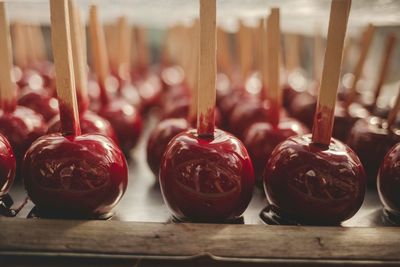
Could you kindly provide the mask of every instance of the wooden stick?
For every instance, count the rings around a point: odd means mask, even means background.
[[[357,83],[361,77],[365,62],[372,42],[375,30],[375,27],[371,24],[369,24],[363,36],[361,53],[353,74],[354,74],[354,78],[351,86],[349,90],[349,94],[345,102],[345,107],[348,108],[353,101],[357,93],[356,88]]]
[[[150,66],[150,51],[148,37],[147,31],[145,28],[141,27],[137,27],[136,29],[137,36],[136,34],[137,42],[137,47],[138,51],[137,56],[137,62],[139,69],[143,71],[143,74],[147,75],[149,64]]]
[[[312,143],[329,146],[331,138],[334,116],[334,112],[339,81],[343,48],[351,2],[351,0],[332,0],[329,23],[327,44],[320,88],[317,104],[317,109],[314,118],[314,122],[312,134]]]
[[[106,80],[109,74],[109,67],[106,46],[105,38],[103,29],[100,25],[98,17],[98,11],[96,6],[92,5],[90,8],[90,14],[89,29],[91,38],[92,52],[92,59],[100,88],[100,96],[102,104],[105,105],[109,102],[109,98],[106,89]]]
[[[397,117],[397,115],[400,109],[400,91],[399,89],[394,107],[391,110],[388,115],[387,121],[388,125],[388,129],[391,129],[395,124]]]
[[[263,44],[262,40],[265,29],[264,20],[264,18],[259,18],[261,19],[258,19],[257,27],[254,28],[252,37],[254,49],[254,59],[253,57],[254,65],[254,69],[260,72],[262,72],[263,60]]]
[[[118,65],[118,73],[120,78],[125,81],[130,79],[131,67],[131,34],[132,32],[128,23],[126,17],[123,16],[118,19],[118,38],[119,42]]]
[[[87,50],[87,46],[86,29],[86,25],[82,18],[83,16],[81,9],[77,8],[76,11],[78,13],[77,16],[77,20],[81,33],[81,37],[82,53],[84,65],[87,70],[87,56],[88,58]]]
[[[130,30],[131,34],[130,33],[131,38],[131,42],[130,40],[131,46],[131,56],[130,61],[131,67],[136,68],[136,67],[138,64],[138,56],[139,52],[137,42],[136,31],[136,27],[132,26]]]
[[[43,33],[40,25],[38,24],[34,25],[31,25],[33,33],[36,50],[36,55],[37,59],[41,62],[47,60],[46,49]]]
[[[108,60],[111,72],[115,75],[118,75],[119,61],[119,40],[118,27],[119,26],[114,23],[109,23],[111,24],[104,24],[103,26],[107,52]]]
[[[12,26],[11,30],[12,30],[13,35],[14,39],[13,41],[14,55],[15,64],[21,68],[25,70],[28,66],[28,62],[29,62],[28,58],[27,45],[27,40],[25,35],[23,31],[23,27],[21,23],[19,22],[15,22]]]
[[[69,15],[71,34],[71,42],[73,59],[74,71],[77,93],[81,100],[82,107],[80,107],[80,110],[83,111],[87,108],[89,99],[88,97],[87,84],[86,64],[84,58],[83,54],[83,50],[81,28],[78,17],[80,16],[75,0],[69,0]]]
[[[34,65],[36,64],[38,60],[37,57],[37,53],[36,44],[34,38],[33,33],[29,24],[24,24],[22,25],[24,34],[26,36],[28,56],[28,65]]]
[[[323,58],[324,43],[319,29],[318,29],[314,37],[314,55],[313,60],[314,58],[313,66],[314,66],[313,70],[314,74],[314,80],[319,84],[321,77]]]
[[[289,73],[293,71],[297,68],[299,67],[300,63],[300,58],[299,60],[300,54],[300,38],[298,34],[289,33],[291,34],[285,34],[285,56],[286,68]]]
[[[191,48],[190,63],[188,73],[188,81],[190,85],[192,91],[191,98],[191,104],[189,110],[188,120],[193,122],[192,118],[193,120],[197,114],[198,94],[198,83],[199,61],[199,32],[200,24],[199,20],[196,20],[192,28],[191,33],[190,39],[192,40],[190,43]]]
[[[240,21],[239,24],[239,28],[238,32],[236,36],[237,41],[236,42],[238,46],[238,51],[240,67],[242,79],[242,82],[245,83],[248,78],[250,74],[252,63],[252,58],[251,35],[251,31],[244,25],[242,21]]]
[[[214,132],[215,122],[214,116],[216,96],[216,18],[216,0],[200,0],[200,44],[199,67],[199,88],[198,103],[197,126],[197,132],[200,137],[212,137]]]
[[[386,41],[386,45],[380,66],[381,66],[378,80],[377,81],[374,92],[374,100],[372,106],[374,109],[376,106],[377,100],[379,96],[386,77],[388,72],[391,57],[393,53],[395,44],[396,42],[396,38],[395,34],[392,33],[387,36]]]
[[[222,29],[223,28],[218,27],[217,32],[217,41],[218,45],[217,56],[218,69],[229,77],[233,76],[232,75],[232,61],[230,47],[228,37],[228,33]]]
[[[267,66],[268,72],[267,96],[271,103],[270,121],[273,126],[277,126],[279,124],[280,110],[282,99],[281,101],[280,78],[280,13],[279,8],[272,8],[269,16],[267,22],[267,48],[268,62]]]
[[[261,55],[262,59],[261,64],[262,62],[261,69],[261,76],[263,87],[263,97],[267,97],[268,95],[268,86],[269,82],[268,77],[269,66],[268,55],[268,44],[267,46],[268,40],[268,30],[267,28],[268,18],[264,18],[263,21],[263,26],[262,31],[260,34],[260,38],[259,42],[261,43],[262,51],[261,49],[262,54]]]
[[[10,30],[7,17],[6,10],[4,2],[0,2],[0,59],[0,86],[1,108],[6,112],[13,112],[16,107],[16,87],[12,80],[11,76],[12,66],[12,56],[11,45]]]
[[[80,135],[80,130],[79,119],[76,95],[71,46],[69,15],[67,0],[50,0],[51,22],[52,47],[56,73],[57,97],[58,95],[60,113],[61,129],[61,133],[64,135]]]

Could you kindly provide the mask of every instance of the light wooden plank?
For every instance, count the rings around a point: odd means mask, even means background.
[[[60,255],[71,253],[129,256],[183,256],[210,255],[223,258],[309,260],[372,261],[400,261],[399,229],[390,227],[382,228],[309,227],[252,225],[206,224],[175,224],[143,223],[112,221],[79,221],[0,218],[0,248],[1,254],[14,252],[45,253],[56,253]]]

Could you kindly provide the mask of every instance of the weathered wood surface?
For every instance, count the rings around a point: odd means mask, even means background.
[[[278,262],[282,260],[286,262],[322,261],[329,262],[380,263],[400,263],[400,229],[391,227],[373,228],[315,227],[253,225],[209,224],[184,224],[141,223],[114,221],[82,221],[8,218],[0,218],[0,256],[23,255],[94,257],[121,259],[133,259],[144,258],[185,260],[197,256],[208,256],[213,259],[220,260],[232,260],[240,262],[248,260],[255,262]]]

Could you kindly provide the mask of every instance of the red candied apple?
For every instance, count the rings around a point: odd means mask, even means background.
[[[90,21],[89,26],[93,48],[92,49],[95,68],[100,89],[100,97],[101,105],[99,109],[98,114],[109,121],[115,131],[120,146],[123,152],[128,156],[130,151],[136,144],[142,131],[142,120],[139,111],[125,100],[120,97],[114,98],[109,97],[106,87],[106,80],[108,76],[109,70],[106,47],[103,29],[100,25],[98,18],[97,6],[91,6],[90,11]]]
[[[240,139],[242,139],[245,132],[253,123],[259,122],[263,122],[268,121],[269,101],[263,101],[257,98],[250,98],[245,101],[239,102],[233,109],[230,116],[229,121],[229,131],[233,134]]]
[[[200,0],[200,26],[199,85],[197,110],[197,129],[190,130],[180,133],[170,141],[162,158],[159,177],[161,190],[164,200],[176,219],[209,222],[218,222],[236,219],[242,214],[250,202],[254,185],[254,176],[251,161],[243,144],[235,137],[221,130],[215,129],[214,114],[216,95],[215,79],[216,75],[216,0]]]
[[[16,171],[16,162],[13,151],[10,144],[6,138],[0,133],[0,200],[7,194],[14,180],[15,175]]]
[[[349,134],[351,130],[354,125],[358,120],[367,118],[369,116],[369,112],[361,105],[357,103],[352,103],[346,108],[343,104],[339,102],[336,106],[335,111],[335,116],[333,130],[333,137],[343,142],[347,141]]]
[[[2,6],[0,24],[2,36],[0,36],[1,47],[0,52],[0,56],[3,60],[0,60],[0,87],[0,104],[1,108],[0,113],[0,133],[4,135],[10,143],[17,161],[17,165],[19,164],[26,151],[34,140],[46,133],[46,126],[42,116],[30,109],[22,106],[17,106],[17,97],[16,86],[11,77],[12,63],[11,48],[10,50],[11,44],[9,32],[9,27],[5,12],[4,6]]]
[[[106,105],[101,108],[98,114],[102,117],[109,121],[116,134],[118,142],[121,148],[127,155],[131,149],[135,146],[141,134],[143,126],[141,117],[138,110],[121,98],[115,98]]]
[[[181,220],[208,221],[222,221],[237,218],[244,212],[251,198],[254,184],[254,178],[252,164],[245,148],[237,138],[220,130],[215,130],[214,137],[209,139],[199,137],[197,130],[189,130],[178,135],[170,141],[163,157],[160,170],[160,183],[164,199],[176,218]]]
[[[126,161],[120,149],[107,137],[96,134],[87,134],[81,135],[79,122],[72,67],[72,57],[68,53],[71,49],[69,40],[68,7],[66,0],[50,0],[52,41],[57,78],[57,93],[60,105],[61,133],[43,136],[34,142],[25,155],[22,170],[26,190],[31,200],[42,213],[52,215],[57,214],[63,217],[71,218],[94,218],[110,212],[116,205],[126,190],[128,173]]]
[[[81,132],[84,134],[94,133],[103,135],[109,138],[118,144],[118,139],[111,125],[107,120],[88,110],[79,116],[80,122]],[[48,129],[47,133],[49,134],[53,133],[57,133],[61,131],[61,125],[59,116],[57,116],[51,120],[48,125]]]
[[[244,98],[248,95],[241,91],[243,90],[235,89],[230,89],[229,93],[222,96],[220,98],[217,104],[219,109],[221,113],[222,121],[222,128],[224,129],[228,129],[229,127],[229,119],[232,111],[239,101],[244,99]]]
[[[29,87],[32,88],[42,88],[44,87],[44,83],[43,79],[40,74],[36,70],[32,69],[25,69],[20,71],[22,72],[17,74],[19,74],[16,78],[16,82],[19,88]]]
[[[46,122],[50,121],[52,118],[58,114],[58,104],[57,99],[52,96],[51,92],[45,89],[34,90],[26,87],[22,89],[22,90],[18,100],[18,104],[29,108],[42,115]]]
[[[18,163],[21,161],[26,151],[32,143],[34,141],[39,137],[45,134],[47,129],[43,117],[32,110],[28,108],[21,106],[16,106],[14,110],[0,110],[0,133],[7,137],[13,149],[16,158]]]
[[[379,167],[384,157],[391,147],[400,141],[400,130],[389,130],[386,120],[376,117],[369,117],[369,118],[358,121],[351,130],[347,144],[355,151],[363,164],[365,169],[368,181],[371,185],[375,184]]]
[[[269,161],[265,168],[264,188],[269,202],[275,212],[280,216],[293,219],[297,222],[305,224],[337,224],[353,216],[359,209],[364,199],[365,187],[364,171],[361,163],[354,152],[339,141],[332,139],[328,148],[313,144],[310,135],[291,137],[276,147],[272,153]]]
[[[150,168],[155,175],[158,175],[159,170],[162,157],[168,144],[176,135],[189,129],[190,126],[187,120],[182,118],[173,118],[164,120],[157,124],[151,133],[147,143],[147,161]]]
[[[61,214],[65,216],[73,216],[85,218],[98,216],[110,212],[124,194],[127,186],[127,166],[124,156],[117,146],[109,138],[96,134],[86,134],[75,136],[58,133],[44,136],[35,141],[26,153],[22,169],[25,187],[30,198],[39,209],[44,212]]]
[[[162,90],[161,83],[159,79],[156,75],[152,74],[148,74],[143,80],[136,82],[136,85],[139,93],[143,108],[144,112],[155,106],[159,105],[161,100]]]
[[[400,143],[396,145],[387,153],[382,162],[378,173],[377,182],[377,187],[380,199],[384,206],[385,210],[392,214],[396,216],[400,216],[400,177]]]
[[[292,136],[307,134],[309,131],[302,123],[290,118],[286,118],[285,120],[281,120],[277,126],[267,122],[260,122],[252,124],[245,134],[243,142],[248,151],[253,163],[256,179],[260,179],[259,182],[261,182],[261,178],[264,170],[264,167],[275,147],[280,143]]]
[[[291,137],[279,144],[273,151],[264,171],[264,187],[271,213],[275,213],[272,217],[288,220],[295,223],[317,225],[336,225],[352,217],[360,208],[364,198],[366,181],[363,166],[355,153],[343,143],[332,138],[332,131],[336,99],[340,73],[343,47],[351,0],[333,0],[331,6],[326,53],[318,99],[312,134]],[[270,16],[274,15],[273,8]]]
[[[303,92],[296,95],[291,102],[290,111],[291,116],[292,116],[297,119],[303,123],[308,127],[311,129],[313,125],[313,120],[316,108],[317,101],[316,97],[308,92]]]

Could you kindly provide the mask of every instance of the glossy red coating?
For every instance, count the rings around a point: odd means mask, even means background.
[[[350,132],[355,123],[360,119],[365,119],[370,115],[368,111],[361,105],[357,103],[351,103],[347,111],[342,102],[338,102],[335,108],[335,112],[333,129],[332,136],[337,139],[343,142],[346,142],[348,138]]]
[[[52,91],[44,89],[35,90],[25,87],[21,92],[18,101],[18,105],[24,106],[29,108],[42,115],[46,122],[50,121],[51,119],[59,113],[58,104],[57,99],[52,96]]]
[[[125,192],[127,185],[128,174],[126,161],[118,146],[108,138],[98,134],[87,134],[79,136],[63,136],[59,134],[50,134],[42,137],[35,141],[26,153],[22,168],[25,187],[29,196],[35,205],[43,212],[60,213],[67,217],[74,216],[85,218],[98,216],[110,212],[116,205]]]
[[[229,120],[229,131],[237,137],[242,140],[244,132],[254,123],[259,122],[264,122],[268,121],[269,108],[270,108],[268,101],[262,101],[257,98],[252,98],[241,102],[235,106],[231,113]]]
[[[387,129],[386,120],[376,117],[368,117],[370,118],[359,120],[352,129],[348,140],[348,144],[357,154],[364,166],[369,184],[376,186],[376,179],[379,167],[384,158],[387,153],[396,143],[400,142],[400,130],[398,129],[391,130]]]
[[[280,143],[289,137],[309,133],[309,130],[303,124],[292,118],[286,118],[280,121],[278,125],[274,126],[267,122],[262,122],[254,123],[246,132],[244,136],[243,142],[248,151],[253,163],[256,179],[262,185],[262,176],[266,162],[267,162],[274,148]]]
[[[98,114],[102,117],[109,121],[113,128],[117,136],[118,142],[123,152],[128,155],[130,151],[136,144],[141,134],[142,130],[142,119],[137,109],[121,98],[115,98],[110,100],[108,104],[102,106]]]
[[[11,113],[0,110],[0,131],[7,139],[10,143],[17,161],[17,166],[21,162],[24,155],[26,151],[32,143],[34,141],[38,138],[46,133],[47,129],[43,117],[32,110],[23,106],[17,106],[14,112]]]
[[[200,221],[211,222],[231,220],[239,217],[247,207],[251,199],[255,181],[251,161],[245,148],[239,140],[228,133],[217,129],[214,133],[214,138],[208,139],[199,138],[196,130],[190,130],[177,135],[168,145],[161,163],[159,179],[164,200],[175,217],[181,220]]]
[[[148,111],[151,107],[159,105],[161,100],[162,86],[160,79],[156,75],[152,74],[149,74],[143,79],[135,83],[139,94],[141,98],[142,106],[143,111]]]
[[[81,132],[84,134],[94,133],[101,134],[108,137],[112,140],[118,145],[118,140],[114,130],[111,125],[107,120],[88,110],[87,110],[82,114],[80,114],[80,124]],[[51,120],[48,125],[48,134],[53,133],[59,133],[61,130],[61,126],[59,116],[57,116]]]
[[[238,103],[243,102],[241,101],[246,101],[251,97],[243,91],[239,89],[235,90],[230,90],[230,93],[225,94],[225,95],[220,97],[220,98],[217,102],[218,109],[219,109],[221,113],[222,123],[222,128],[226,130],[229,130],[229,120],[232,112]]]
[[[359,209],[364,199],[366,183],[364,169],[356,154],[344,144],[332,138],[329,148],[324,148],[311,143],[311,135],[304,135],[289,138],[277,146],[272,153],[270,159],[266,165],[264,175],[264,187],[268,201],[276,212],[284,218],[289,218],[302,224],[323,225],[334,225],[352,217]]]
[[[400,216],[400,142],[387,153],[380,167],[377,180],[377,187],[380,198],[386,210],[395,215]]]
[[[301,92],[303,93],[298,93],[293,99],[290,106],[290,112],[291,116],[297,119],[303,123],[310,129],[313,127],[314,115],[316,111],[317,99],[316,97],[311,94],[307,92]]]
[[[290,111],[291,104],[294,99],[300,92],[293,89],[290,85],[286,83],[283,87],[282,92],[282,99],[283,99],[282,103],[285,108]]]
[[[152,131],[148,140],[147,145],[147,161],[150,168],[155,175],[158,175],[161,161],[162,157],[169,142],[178,134],[187,130],[191,128],[187,120],[182,118],[165,119],[158,124]]]
[[[6,138],[0,133],[0,200],[9,190],[14,180],[15,175],[16,171],[16,160],[13,152],[11,146]]]

